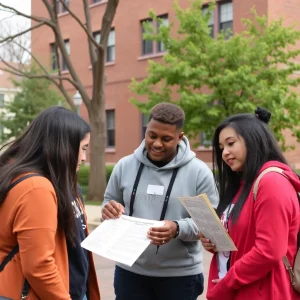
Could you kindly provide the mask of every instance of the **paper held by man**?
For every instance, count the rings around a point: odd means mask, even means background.
[[[215,211],[210,202],[206,194],[202,194],[194,197],[179,197],[179,199],[188,212],[200,231],[206,238],[210,239],[211,243],[216,244],[216,251],[238,251],[232,240],[226,231]]]
[[[158,227],[164,225],[164,221],[159,221],[149,220],[122,215],[120,218],[107,220],[100,224],[81,244],[82,247],[106,258],[113,260],[131,267],[138,258],[150,244],[150,239],[147,238],[147,232],[152,227]]]

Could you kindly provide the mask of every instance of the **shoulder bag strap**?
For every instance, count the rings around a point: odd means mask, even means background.
[[[267,173],[272,172],[276,172],[282,175],[289,180],[289,178],[284,174],[282,169],[277,167],[270,167],[266,169],[257,177],[257,178],[254,184],[253,193],[254,201],[256,201],[257,194],[258,190],[259,183],[262,177]],[[292,268],[287,256],[282,257],[282,261],[285,267],[289,274],[291,283],[294,287],[295,283],[295,275]]]
[[[257,194],[258,190],[259,183],[261,179],[265,174],[270,172],[274,172],[278,173],[282,175],[288,179],[288,177],[284,174],[282,169],[277,167],[270,167],[266,169],[257,177],[257,178],[254,184],[253,193],[254,200],[256,201]]]

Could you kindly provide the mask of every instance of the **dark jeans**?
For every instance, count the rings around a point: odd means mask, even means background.
[[[116,266],[114,277],[114,284],[116,300],[196,300],[198,296],[202,294],[203,290],[204,277],[202,273],[197,275],[177,277],[155,277],[145,276],[133,273]]]

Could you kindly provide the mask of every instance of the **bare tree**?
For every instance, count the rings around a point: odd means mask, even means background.
[[[56,54],[57,72],[56,74],[49,73],[45,67],[40,62],[37,57],[24,47],[20,46],[25,52],[31,55],[31,59],[41,68],[43,74],[29,74],[12,66],[7,60],[0,56],[0,60],[7,66],[6,71],[16,75],[23,76],[29,78],[45,78],[53,82],[64,96],[72,108],[75,110],[75,106],[71,97],[65,88],[64,83],[68,82],[79,92],[87,109],[91,126],[91,141],[90,172],[88,192],[87,196],[88,200],[102,200],[106,184],[105,163],[105,143],[106,139],[105,122],[105,52],[107,48],[108,39],[112,23],[120,0],[108,0],[102,21],[101,34],[101,38],[99,43],[94,39],[92,31],[90,10],[89,9],[89,0],[82,0],[84,15],[83,21],[66,5],[64,0],[58,0],[64,8],[78,24],[82,30],[86,33],[90,60],[92,68],[93,87],[91,98],[88,94],[82,82],[78,73],[77,73],[65,47],[64,40],[58,20],[56,8],[56,0],[42,0],[43,3],[48,13],[48,18],[32,15],[25,14],[10,6],[5,5],[0,2],[0,9],[10,11],[17,15],[32,20],[32,24],[30,28],[4,38],[0,39],[0,45],[11,41],[15,41],[17,38],[42,26],[48,26],[53,32],[55,39],[54,45]],[[63,58],[69,71],[69,76],[61,74],[60,56]]]
[[[30,31],[28,33],[17,37],[13,40],[9,40],[6,42],[1,43],[0,48],[0,54],[3,59],[8,62],[19,63],[22,65],[24,64],[28,64],[30,60],[30,55],[27,53],[30,48]],[[15,23],[12,28],[11,23],[0,20],[0,25],[1,29],[0,34],[0,41],[7,37],[12,36],[17,32],[22,32],[25,30],[25,26],[19,23]]]

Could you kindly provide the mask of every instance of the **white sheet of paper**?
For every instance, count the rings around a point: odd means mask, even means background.
[[[106,258],[113,260],[131,267],[138,258],[150,244],[150,239],[147,238],[147,233],[150,227],[158,227],[164,225],[164,221],[157,221],[131,217],[122,214],[121,218],[106,220],[97,227],[81,244],[82,247]]]
[[[148,185],[147,192],[147,194],[156,195],[163,195],[164,191],[164,186],[152,185]]]

